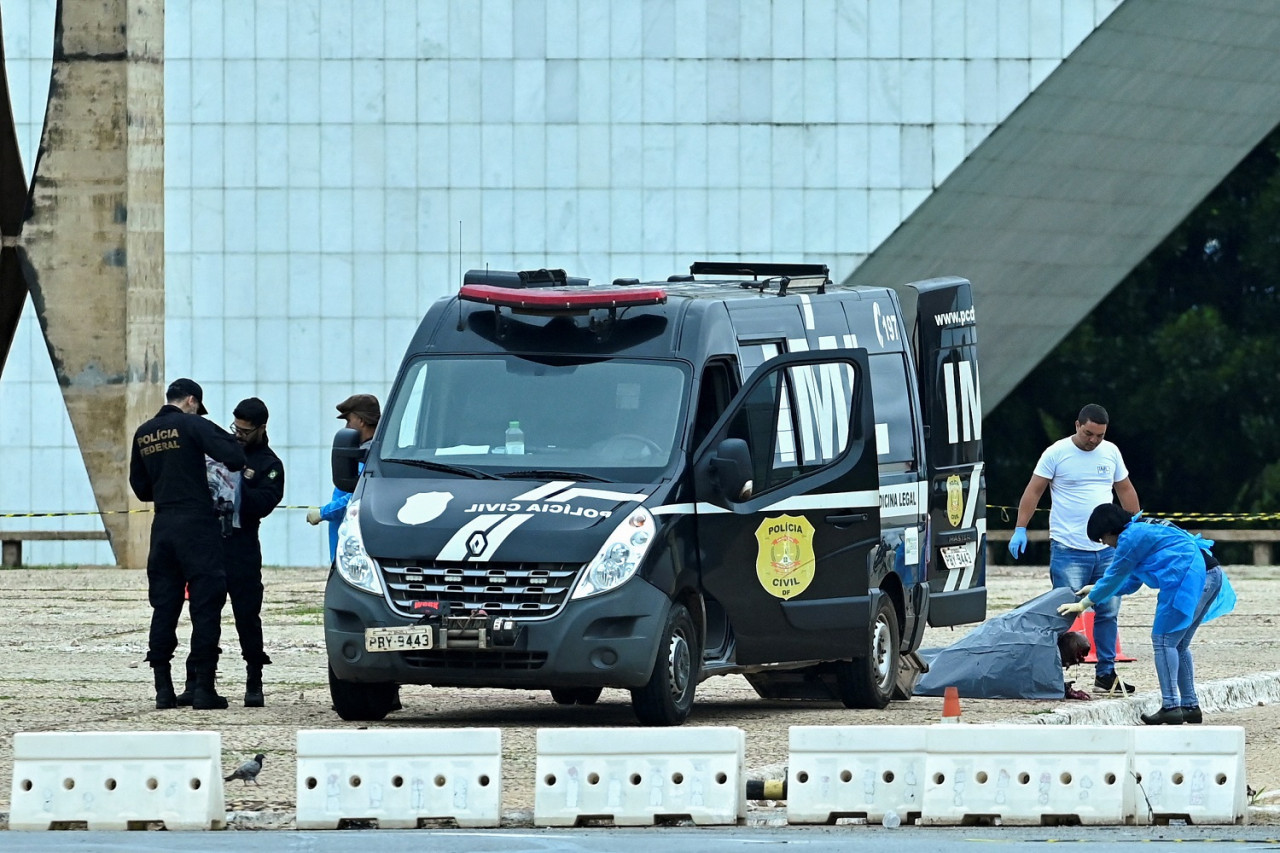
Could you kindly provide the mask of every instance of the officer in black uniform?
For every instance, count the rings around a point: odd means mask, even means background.
[[[243,658],[246,662],[247,676],[244,703],[246,707],[264,707],[262,667],[272,662],[265,652],[260,614],[264,590],[261,573],[262,561],[259,534],[260,522],[282,501],[284,486],[284,469],[281,461],[270,447],[266,429],[269,411],[260,398],[252,397],[241,401],[233,411],[234,421],[232,428],[246,455],[246,465],[237,484],[234,513],[229,535],[225,538],[227,591],[231,602]],[[192,660],[188,657],[186,688],[177,697],[178,705],[190,705],[194,698],[195,670]]]
[[[176,629],[184,602],[184,587],[189,590],[192,625],[191,657],[196,679],[192,705],[199,710],[227,708],[227,700],[217,694],[215,685],[221,612],[226,599],[223,540],[208,483],[205,455],[238,472],[245,466],[245,454],[234,437],[200,415],[207,414],[200,385],[186,377],[169,384],[165,405],[135,432],[131,451],[130,486],[139,500],[155,502],[147,568],[149,601],[153,609],[147,658],[154,670],[157,708],[177,707],[170,666],[177,643]]]

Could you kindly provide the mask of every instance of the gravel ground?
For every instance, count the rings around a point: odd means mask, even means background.
[[[0,570],[0,593],[8,604],[0,641],[8,650],[0,678],[0,827],[7,828],[14,731],[87,731],[214,730],[222,733],[223,764],[228,772],[257,751],[267,755],[259,787],[227,782],[226,798],[232,826],[291,827],[295,798],[295,734],[298,729],[352,727],[332,713],[328,694],[322,624],[324,570],[267,569],[264,613],[268,650],[276,663],[267,669],[267,706],[256,710],[240,706],[245,674],[235,653],[224,655],[219,689],[234,701],[228,711],[156,710],[149,671],[144,662],[148,616],[144,574],[106,567]],[[546,692],[403,687],[403,708],[381,725],[396,727],[501,726],[503,741],[503,804],[514,823],[532,811],[536,731],[539,727],[634,726],[627,692],[608,689],[595,707],[559,707]],[[748,769],[769,771],[786,763],[790,725],[927,724],[940,719],[942,699],[918,697],[880,711],[849,711],[836,704],[760,700],[742,678],[733,676],[703,682],[689,725],[738,726],[746,731]],[[1280,611],[1280,568],[1241,566],[1227,568],[1240,598],[1236,611],[1201,628],[1193,646],[1199,683],[1261,673],[1280,681],[1280,644],[1273,639]],[[1252,821],[1271,822],[1270,794],[1280,788],[1280,710],[1270,704],[1215,710],[1206,703],[1206,722],[1246,728],[1248,784],[1258,792]],[[1122,650],[1138,659],[1118,668],[1141,691],[1126,707],[1135,719],[1138,707],[1158,705],[1148,639],[1155,594],[1142,592],[1127,600],[1120,615]],[[961,697],[964,722],[1039,721],[1098,703],[986,700]],[[1047,588],[1047,568],[991,567],[989,579],[989,614],[1006,611]],[[924,646],[945,646],[962,636],[968,629],[929,629]],[[229,606],[224,615],[224,648],[236,648]],[[1085,667],[1078,678],[1091,684],[1092,667]]]

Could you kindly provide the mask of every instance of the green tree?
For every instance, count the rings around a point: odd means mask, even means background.
[[[1108,436],[1120,446],[1145,509],[1154,512],[1280,512],[1280,133],[1278,129],[1253,150],[1163,243],[1152,252],[988,417],[984,428],[989,504],[1015,507],[1039,454],[1048,444],[1068,434],[1080,405],[1099,402],[1112,414]],[[993,511],[993,526],[1005,526]]]

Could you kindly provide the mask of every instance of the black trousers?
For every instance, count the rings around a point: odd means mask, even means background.
[[[242,654],[247,665],[256,666],[270,664],[271,660],[265,652],[261,616],[264,593],[261,571],[262,560],[257,528],[252,530],[236,529],[227,541],[227,561],[226,566],[227,590],[231,603]]]
[[[153,666],[169,664],[177,645],[177,627],[184,603],[184,591],[189,590],[192,627],[190,662],[197,668],[216,665],[219,653],[221,614],[227,595],[223,540],[218,519],[213,515],[161,512],[156,513],[152,526],[147,567],[149,602],[153,611],[150,629],[147,659]]]

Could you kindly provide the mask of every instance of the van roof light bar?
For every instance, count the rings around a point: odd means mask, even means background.
[[[459,292],[459,299],[492,305],[499,308],[504,307],[523,313],[584,314],[596,309],[613,309],[666,303],[667,298],[666,290],[660,287],[630,286],[623,287],[595,286],[569,289],[533,288],[524,290],[481,284],[464,284]]]
[[[761,277],[770,278],[786,277],[793,278],[810,278],[814,277],[829,278],[829,267],[823,264],[769,263],[743,262],[704,262],[691,263],[690,270],[691,275],[717,275],[738,278],[749,276],[756,280]]]
[[[588,278],[568,276],[564,269],[545,269],[516,271],[498,270],[468,270],[464,276],[463,285],[482,285],[515,289],[542,288],[585,287],[591,282]]]

